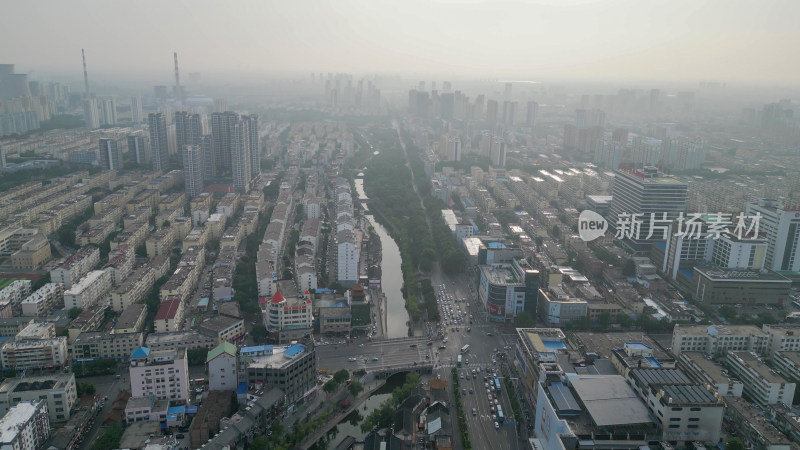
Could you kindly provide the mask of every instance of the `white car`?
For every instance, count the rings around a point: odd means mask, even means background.
[[[353,362],[357,360],[357,358],[355,357],[350,357],[349,356],[348,361]]]

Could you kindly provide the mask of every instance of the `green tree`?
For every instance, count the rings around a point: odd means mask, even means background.
[[[75,243],[76,235],[75,230],[67,227],[63,227],[58,230],[57,237],[58,241],[63,245],[67,247],[74,247]]]
[[[123,432],[122,426],[116,425],[110,428],[109,428],[102,434],[98,438],[91,450],[111,450],[119,448],[119,446]]]
[[[720,307],[718,311],[721,316],[728,320],[732,320],[736,318],[738,314],[736,308],[730,305],[725,305]]]
[[[266,437],[262,436],[258,436],[252,440],[247,446],[247,450],[266,450],[270,449],[270,442]]]
[[[622,274],[626,276],[634,276],[636,273],[636,268],[635,264],[633,260],[629,258],[625,262],[622,269]]]
[[[268,335],[267,329],[261,325],[256,325],[251,330],[250,334],[254,340],[258,343],[263,343],[267,341]]]
[[[611,323],[611,316],[609,312],[608,311],[604,311],[599,315],[598,320],[599,326],[600,326],[602,330],[607,330]]]
[[[745,450],[745,447],[742,442],[740,438],[737,437],[733,437],[726,442],[724,446],[724,450]]]
[[[349,371],[345,369],[342,369],[334,373],[333,378],[337,383],[338,384],[340,384],[346,381],[350,378],[350,374]]]
[[[208,353],[208,348],[195,348],[187,351],[187,362],[189,366],[196,366],[205,365]]]
[[[556,225],[554,225],[551,230],[552,236],[556,239],[560,238],[561,232],[558,226]]]
[[[328,394],[330,394],[334,392],[338,389],[339,385],[334,379],[331,379],[323,385],[323,390]]]
[[[163,224],[162,222],[162,227],[165,228],[170,227],[171,224],[169,220],[164,220]]]
[[[79,308],[73,308],[69,310],[68,315],[71,321],[77,318],[83,311],[83,309]]]
[[[536,326],[536,323],[532,315],[527,311],[522,311],[515,317],[514,322],[516,328],[532,328]]]
[[[352,381],[347,387],[348,392],[355,398],[356,397],[364,390],[364,386],[358,381]]]

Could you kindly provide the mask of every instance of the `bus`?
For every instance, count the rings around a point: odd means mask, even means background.
[[[468,352],[470,347],[469,345],[464,345],[461,349],[460,351],[462,354]]]
[[[501,405],[497,405],[497,414],[498,422],[502,424],[504,421],[504,416]]]
[[[461,367],[462,365],[462,355],[459,354],[457,358],[457,367]]]
[[[501,386],[500,382],[499,377],[495,376],[493,379],[496,392],[499,393],[501,392]]]

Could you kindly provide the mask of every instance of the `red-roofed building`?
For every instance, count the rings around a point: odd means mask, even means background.
[[[312,302],[309,297],[286,299],[278,290],[268,303],[264,300],[260,300],[266,327],[273,341],[279,344],[286,343],[312,333],[313,321]]]
[[[163,332],[180,331],[185,309],[180,297],[176,296],[177,297],[170,297],[162,301],[158,311],[154,319],[154,324],[155,332]]]

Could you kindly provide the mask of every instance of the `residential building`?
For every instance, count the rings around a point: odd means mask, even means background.
[[[150,137],[150,152],[153,164],[153,170],[158,171],[166,171],[168,167],[169,151],[168,146],[167,127],[166,118],[163,113],[148,113],[148,121]]]
[[[792,405],[796,384],[788,382],[775,371],[766,365],[755,353],[746,351],[729,351],[726,360],[732,374],[744,383],[744,397],[757,404],[763,406],[780,402]]]
[[[182,299],[179,297],[166,298],[161,303],[159,309],[154,318],[154,328],[156,333],[163,333],[173,331],[177,331],[181,329],[184,315],[184,307]]]
[[[130,376],[132,393],[133,397],[152,396],[160,400],[184,401],[188,399],[189,374],[188,369],[188,361],[186,355],[186,348],[180,348],[173,350],[152,351],[146,347],[140,347],[131,354],[130,361]]]
[[[775,371],[787,380],[797,382],[800,378],[800,352],[794,351],[777,351],[772,356],[772,364],[775,369]]]
[[[250,190],[250,183],[252,176],[250,140],[249,121],[240,120],[230,125],[231,166],[233,177],[233,183],[237,191],[244,193]]]
[[[147,306],[144,304],[132,304],[125,307],[115,322],[111,331],[112,334],[120,334],[133,333],[142,330],[147,312]]]
[[[48,315],[54,309],[63,305],[64,293],[64,285],[61,283],[47,283],[39,289],[31,294],[22,301],[21,308],[23,316],[36,316],[40,317]]]
[[[100,260],[100,255],[99,248],[95,247],[83,247],[71,255],[56,267],[50,271],[51,278],[51,282],[58,283],[63,283],[65,289],[70,289],[73,283],[77,283],[82,278],[98,264]]]
[[[112,170],[117,171],[122,170],[123,166],[122,153],[121,148],[119,148],[117,140],[108,138],[102,138],[98,140],[99,147],[100,163],[101,167],[107,170]]]
[[[206,320],[197,327],[198,332],[204,335],[214,339],[216,344],[219,345],[225,342],[232,343],[236,342],[245,336],[244,320],[221,315],[217,316]]]
[[[216,339],[204,335],[195,330],[184,330],[164,333],[154,333],[148,334],[144,345],[154,351],[167,350],[174,350],[184,346],[188,350],[199,348],[204,348],[208,349],[213,348],[216,344]]]
[[[65,365],[67,361],[67,338],[60,335],[60,337],[45,339],[34,339],[16,340],[12,342],[7,342],[0,350],[0,360],[4,369],[11,369],[18,370],[48,368],[59,368]]]
[[[98,332],[81,332],[71,344],[72,354],[73,360],[89,360],[98,358],[103,359],[112,359],[120,361],[127,361],[131,354],[144,343],[144,334],[141,332],[123,333],[125,334],[117,333],[112,334],[100,331]]]
[[[125,407],[125,417],[128,424],[140,421],[162,422],[166,423],[170,405],[169,400],[159,400],[152,396],[143,396],[141,397],[131,397],[128,401]]]
[[[344,229],[336,233],[337,257],[337,280],[343,287],[348,288],[357,282],[359,276],[358,269],[361,245],[356,239],[356,234],[351,230]]]
[[[128,152],[133,157],[135,162],[140,165],[144,165],[150,162],[150,151],[149,146],[146,142],[146,138],[144,136],[134,135],[127,135],[127,140]]]
[[[39,376],[29,376],[22,378],[7,378],[0,386],[0,413],[5,414],[9,409],[23,401],[44,401],[47,405],[47,412],[51,423],[66,422],[70,417],[72,411],[77,401],[77,389],[74,375],[73,373]]]
[[[715,393],[721,396],[726,396],[741,397],[743,393],[743,382],[730,376],[726,370],[716,363],[708,356],[700,352],[685,351],[681,353],[676,366],[694,382],[700,385],[707,385],[711,387]]]
[[[31,401],[29,402],[21,402],[9,409],[0,421],[0,448],[18,450],[38,450],[44,447],[45,441],[49,438],[51,430],[49,417],[47,409],[47,403],[43,401]]]
[[[726,404],[725,423],[736,436],[741,438],[745,448],[756,450],[789,450],[794,447],[788,438],[771,424],[764,416],[763,410],[754,406],[744,399],[735,397],[726,397],[724,400]]]
[[[70,309],[75,308],[86,309],[91,308],[101,303],[105,303],[107,296],[111,289],[111,272],[108,270],[96,270],[90,272],[75,285],[65,291],[64,298],[65,308]]]
[[[50,247],[50,243],[44,234],[39,233],[29,240],[21,245],[20,249],[15,252],[11,255],[11,266],[16,269],[20,269],[28,271],[38,270],[45,262],[49,261],[52,255]]]
[[[155,274],[153,269],[149,265],[145,265],[138,268],[134,271],[118,286],[110,292],[110,307],[116,312],[121,312],[131,305],[143,301],[153,286],[155,281]]]
[[[181,150],[183,165],[184,178],[186,193],[189,197],[193,197],[199,194],[204,189],[204,177],[205,173],[203,165],[203,161],[202,148],[198,145],[185,145]]]
[[[213,349],[209,351],[206,362],[209,384],[209,390],[234,391],[237,389],[239,381],[238,376],[238,348],[234,345],[228,342],[224,342]]]
[[[19,314],[18,313],[21,308],[20,306],[23,301],[31,292],[31,281],[26,279],[22,280],[16,280],[1,290],[0,291],[0,317],[5,318],[9,318]]]

